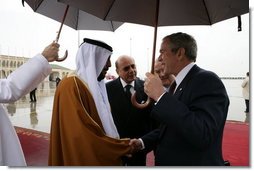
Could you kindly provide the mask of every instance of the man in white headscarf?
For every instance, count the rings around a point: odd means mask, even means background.
[[[49,156],[49,165],[60,166],[69,166],[73,165],[78,166],[109,166],[122,165],[121,157],[128,153],[130,149],[128,144],[130,140],[124,139],[120,139],[111,114],[107,95],[104,80],[107,70],[111,66],[110,57],[112,53],[112,48],[108,45],[106,43],[90,39],[84,39],[84,43],[80,47],[77,53],[76,60],[76,73],[70,74],[60,82],[55,94],[51,127],[50,149]]]
[[[16,101],[31,91],[51,73],[51,68],[49,63],[58,59],[59,44],[55,43],[51,43],[50,45],[46,47],[42,53],[37,55],[28,61],[13,72],[5,79],[0,79],[0,103],[6,103],[14,102]],[[5,107],[1,104],[0,105],[0,165],[9,166],[26,166],[26,162],[24,156],[18,137],[12,124],[9,118]]]

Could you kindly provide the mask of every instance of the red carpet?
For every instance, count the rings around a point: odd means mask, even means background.
[[[244,123],[240,122],[232,122],[228,121],[226,125],[225,125],[223,141],[223,154],[224,160],[228,160],[231,164],[233,166],[250,166],[249,163],[250,154],[249,151],[250,151],[249,144],[250,137],[249,134],[250,133],[249,128],[249,124]]]
[[[16,127],[15,128],[21,143],[26,160],[28,166],[47,166],[48,164],[48,160],[49,142],[49,134],[47,133],[42,132],[24,128]]]
[[[223,154],[224,160],[228,160],[230,162],[231,166],[250,166],[249,163],[249,156],[250,158],[249,147],[249,124],[248,124],[241,122],[227,121],[226,125],[225,126],[223,138]],[[154,166],[154,157],[152,152],[148,154],[147,161],[147,166]]]
[[[240,122],[232,122],[228,121],[225,127],[223,141],[223,155],[224,159],[229,161],[232,166],[249,166],[249,155],[250,157],[249,148],[249,124],[244,123]],[[28,166],[47,166],[48,159],[49,141],[49,134],[47,133],[37,131],[18,127],[15,127],[23,149]],[[148,154],[147,162],[147,166],[154,166],[154,157],[152,152]]]

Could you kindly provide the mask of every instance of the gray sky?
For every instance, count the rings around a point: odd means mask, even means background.
[[[242,18],[242,32],[237,32],[237,18],[233,18],[210,26],[189,26],[159,27],[158,31],[156,56],[158,56],[159,48],[162,38],[167,35],[176,32],[185,32],[194,36],[198,44],[198,51],[197,64],[201,67],[215,72],[220,76],[244,76],[249,69],[249,14],[245,14]],[[24,8],[21,4],[21,0],[0,0],[0,20],[1,24],[0,31],[0,54],[7,55],[13,55],[31,57],[43,50],[43,48],[55,39],[60,23],[32,11],[28,4]],[[57,64],[67,67],[71,69],[75,69],[75,58],[79,42],[85,37],[93,38],[105,41],[113,46],[114,52],[111,59],[112,63],[110,73],[115,74],[114,63],[117,57],[124,54],[131,55],[135,58],[138,69],[138,76],[143,77],[146,71],[150,71],[152,53],[153,31],[152,27],[133,24],[124,24],[114,32],[98,31],[76,31],[64,25],[59,42],[61,46],[61,55],[67,48],[69,52],[69,56],[66,61]],[[251,1],[249,6],[253,6],[253,2]]]

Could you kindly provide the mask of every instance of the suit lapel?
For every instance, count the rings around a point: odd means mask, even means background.
[[[195,64],[187,74],[183,80],[177,88],[174,94],[174,96],[178,99],[181,95],[183,92],[185,88],[188,84],[188,83],[193,77],[195,73],[199,70],[201,69],[196,65]]]
[[[142,94],[145,94],[143,92],[143,88],[142,81],[137,78],[136,79],[134,84],[134,88],[136,92],[136,99],[138,103],[140,103],[144,100],[146,100],[142,98],[144,98]]]
[[[116,99],[122,99],[122,101],[124,104],[129,104],[129,102],[127,98],[126,97],[125,91],[122,84],[120,80],[120,77],[118,77],[117,80],[116,89],[114,90],[120,94],[117,94],[118,98]],[[119,98],[120,95],[121,98]],[[127,105],[123,105],[125,106]]]
[[[130,103],[126,97],[125,90],[124,92],[123,86],[120,80],[120,78],[119,76],[115,83],[114,90],[112,90],[118,93],[114,93],[115,95],[115,101],[114,103],[118,105],[114,106],[117,108],[117,111],[122,111],[118,113],[111,113],[113,114],[115,119],[114,122],[117,122],[119,126],[123,129],[127,129],[124,127],[128,126],[128,121],[130,116],[129,115],[131,108],[129,105],[130,105]]]
[[[179,99],[181,95],[184,91],[185,87],[189,84],[188,83],[193,77],[200,69],[197,65],[194,65],[191,69],[187,74],[183,80],[177,88],[174,94],[172,95],[175,97],[178,99]],[[160,127],[160,131],[161,129],[160,133],[159,138],[161,138],[166,130],[168,126],[166,124],[162,124]]]

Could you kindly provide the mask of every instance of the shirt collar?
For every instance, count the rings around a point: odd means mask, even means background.
[[[124,89],[127,84],[120,76],[120,78],[121,83],[123,87]],[[134,87],[134,81],[133,81],[128,85],[132,85],[130,86]]]
[[[175,79],[176,83],[176,88],[177,88],[188,73],[190,70],[195,64],[196,63],[192,62],[191,63],[184,67],[177,75]]]

